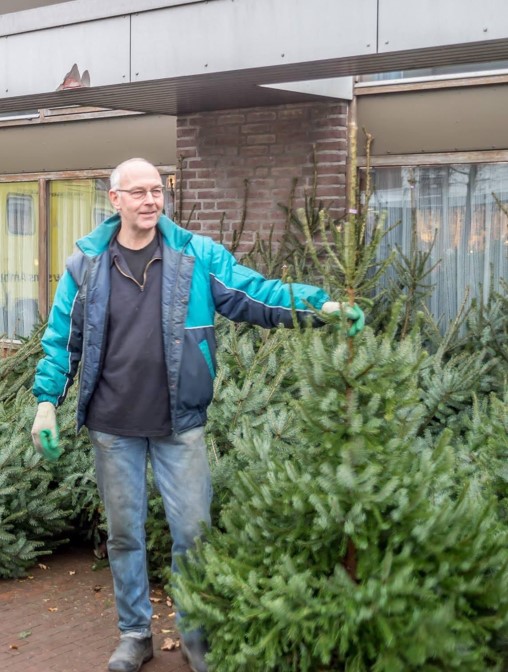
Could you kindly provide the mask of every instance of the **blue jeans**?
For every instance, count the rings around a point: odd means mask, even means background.
[[[149,455],[157,487],[161,495],[172,538],[172,571],[176,570],[175,558],[193,547],[196,537],[200,536],[202,524],[210,525],[210,509],[212,490],[203,426],[182,433],[163,437],[124,437],[90,430],[89,434],[94,447],[97,483],[106,514],[108,527],[108,555],[113,578],[120,633],[141,637],[149,636],[151,632],[152,607],[150,602],[145,539],[145,524],[147,512],[147,456]]]

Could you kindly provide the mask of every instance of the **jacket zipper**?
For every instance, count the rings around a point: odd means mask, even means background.
[[[147,264],[144,271],[143,278],[143,284],[140,284],[135,278],[128,274],[123,271],[118,264],[116,257],[114,262],[117,269],[124,277],[133,281],[139,288],[141,292],[143,292],[146,284],[147,274],[149,267],[153,262],[157,260],[161,260],[161,257],[153,257]]]

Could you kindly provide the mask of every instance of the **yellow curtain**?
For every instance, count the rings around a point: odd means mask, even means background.
[[[52,302],[58,281],[64,271],[66,258],[74,251],[76,240],[88,233],[103,220],[113,214],[114,210],[109,201],[108,194],[108,185],[106,180],[83,179],[81,180],[55,180],[50,183],[49,194],[50,211],[49,222],[49,295]]]
[[[38,182],[4,183],[0,184],[0,336],[12,338],[29,336],[38,319],[39,314],[38,295]]]

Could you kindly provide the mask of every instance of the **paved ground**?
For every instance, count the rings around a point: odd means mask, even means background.
[[[33,568],[30,577],[22,580],[0,580],[0,672],[106,672],[108,660],[117,643],[116,615],[109,568],[93,569],[96,560],[92,552],[85,549],[63,549],[41,561],[40,565]],[[154,588],[151,595],[155,610],[153,623],[155,658],[143,666],[142,672],[190,672],[179,651],[160,649],[168,638],[176,639],[173,611],[161,590]]]

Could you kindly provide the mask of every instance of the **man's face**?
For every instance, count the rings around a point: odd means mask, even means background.
[[[163,209],[164,199],[160,174],[153,166],[140,161],[131,163],[124,167],[121,174],[119,188],[110,190],[109,195],[111,202],[120,214],[122,226],[131,233],[135,235],[142,235],[155,228]],[[160,190],[160,194],[151,194],[152,189]]]

